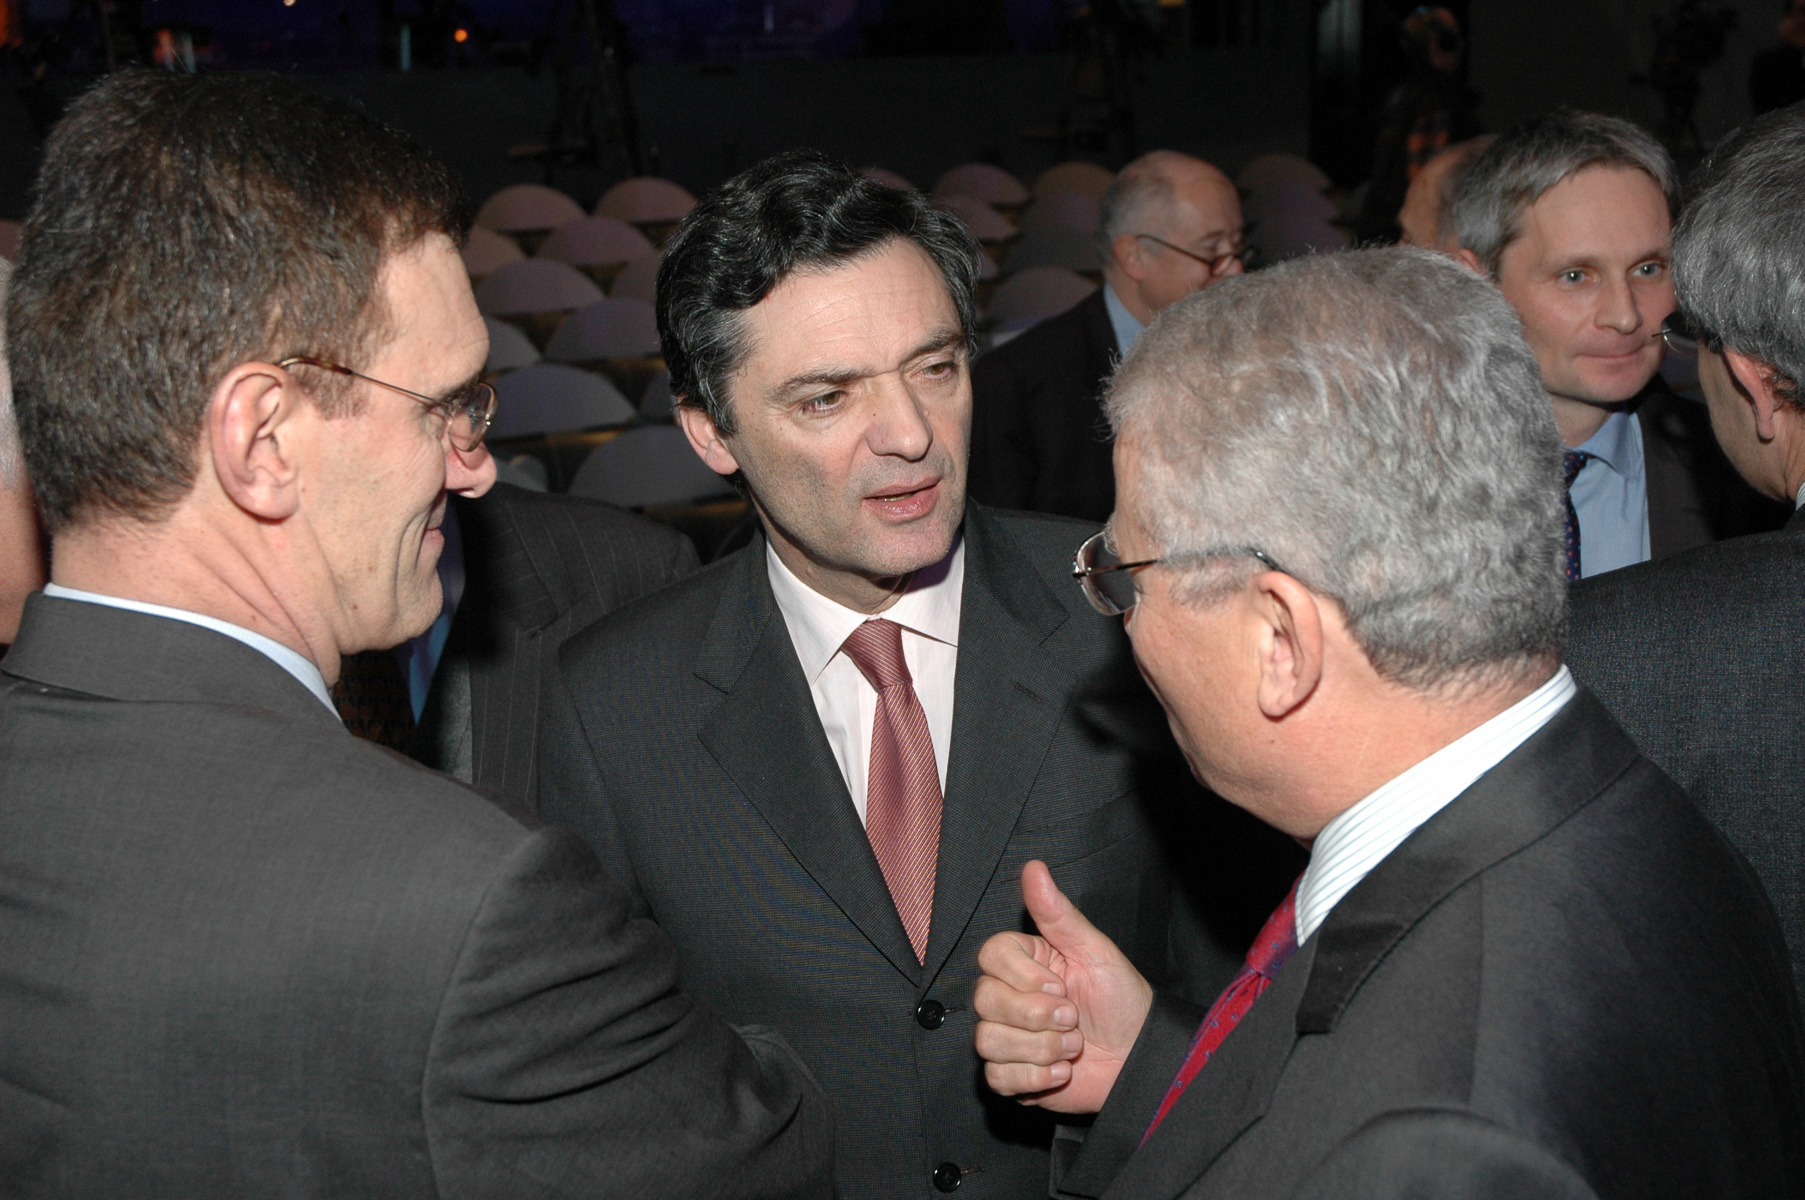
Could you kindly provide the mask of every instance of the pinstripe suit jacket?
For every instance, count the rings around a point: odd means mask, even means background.
[[[969,507],[955,702],[932,921],[925,966],[916,960],[825,735],[768,579],[763,538],[652,599],[629,605],[567,641],[543,729],[540,804],[545,819],[574,827],[680,949],[684,984],[733,1021],[776,1026],[814,1071],[835,1108],[837,1183],[842,1200],[931,1200],[950,1181],[962,1197],[1044,1198],[1053,1120],[988,1092],[972,1044],[977,948],[996,931],[1024,924],[1018,873],[1029,858],[1046,860],[1063,890],[1149,974],[1203,999],[1227,983],[1260,922],[1296,874],[1295,845],[1227,805],[1200,794],[1172,743],[1163,714],[1135,671],[1121,623],[1092,612],[1069,577],[1072,551],[1096,527],[1063,518],[993,511]],[[1180,906],[1175,878],[1198,903]]]
[[[466,583],[410,754],[423,763],[504,796],[518,806],[532,807],[536,783],[535,751],[544,684],[555,672],[557,651],[567,637],[621,605],[684,577],[698,567],[694,548],[683,534],[602,502],[499,485],[478,500],[452,497],[462,541]]]

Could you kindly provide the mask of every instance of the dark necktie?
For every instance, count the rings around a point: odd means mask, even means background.
[[[929,728],[904,657],[900,625],[876,618],[864,623],[848,637],[842,648],[879,695],[870,744],[866,813],[866,833],[918,961],[925,961],[933,901],[943,797]]]
[[[1577,476],[1592,456],[1586,452],[1563,448],[1563,461],[1564,473],[1563,496],[1565,508],[1565,551],[1566,577],[1570,582],[1581,579],[1581,536],[1577,514],[1571,495],[1571,488]]]
[[[332,689],[332,696],[347,729],[355,735],[405,753],[411,740],[415,724],[408,686],[392,650],[372,650],[346,656],[341,660],[340,677]]]
[[[1263,926],[1246,955],[1244,964],[1235,978],[1218,997],[1197,1030],[1189,1051],[1142,1139],[1150,1137],[1196,1075],[1269,986],[1275,975],[1297,948],[1295,929],[1295,909],[1297,885],[1294,881],[1293,888]]]

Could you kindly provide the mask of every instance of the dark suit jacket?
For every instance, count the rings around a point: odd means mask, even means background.
[[[1593,689],[1647,755],[1686,789],[1704,812],[1752,862],[1772,898],[1788,940],[1800,992],[1805,995],[1805,738],[1805,644],[1800,623],[1805,611],[1805,516],[1796,515],[1783,531],[1718,543],[1683,555],[1588,579],[1571,590],[1568,658],[1575,675]]]
[[[829,1194],[831,1126],[822,1100],[791,1051],[769,1032],[740,1035],[678,990],[674,951],[573,835],[527,825],[479,793],[346,732],[317,699],[267,657],[223,635],[178,621],[37,595],[0,674],[0,1187],[7,1196],[106,1197],[381,1196],[544,1197]]]
[[[452,498],[462,546],[466,582],[410,752],[418,761],[531,807],[536,791],[536,746],[545,686],[555,675],[557,652],[566,637],[617,607],[687,575],[698,567],[694,548],[681,533],[602,502],[497,484],[481,499]]]
[[[1045,320],[977,360],[972,370],[974,398],[970,488],[972,497],[990,506],[1058,514],[1101,523],[1111,515],[1115,504],[1111,438],[1100,401],[1103,385],[1120,355],[1101,287],[1064,314]]]
[[[1066,1162],[1059,1194],[1082,1197],[1575,1197],[1772,1198],[1805,1196],[1805,1052],[1780,930],[1752,872],[1675,785],[1640,755],[1593,697],[1584,691],[1548,724],[1421,828],[1350,892],[1291,960],[1137,1153],[1139,1140],[1186,1051],[1201,1014],[1195,1007],[1159,1003],[1082,1148]]]
[[[1296,871],[1230,806],[1205,801],[1175,753],[1161,713],[1133,668],[1120,623],[1091,612],[1068,574],[1072,551],[1093,527],[1054,518],[973,509],[968,514],[954,719],[927,965],[917,963],[824,733],[768,577],[763,539],[653,598],[624,608],[571,639],[562,656],[567,708],[547,722],[539,802],[546,818],[577,829],[679,947],[685,984],[736,1021],[770,1021],[798,1048],[835,1104],[838,1184],[845,1198],[933,1197],[930,1174],[945,1162],[964,1172],[960,1195],[1044,1197],[1051,1120],[988,1093],[972,1045],[977,948],[997,930],[1024,925],[1018,874],[1028,858],[1047,860],[1065,890],[1149,972],[1175,971],[1196,995],[1212,995],[1232,974],[1244,946]],[[1212,944],[1173,922],[1174,890],[1158,851],[1157,804],[1171,800],[1210,814],[1211,823],[1170,840],[1245,904],[1235,934]]]
[[[1635,403],[1634,412],[1643,436],[1651,559],[1659,559],[1720,540],[1778,528],[1788,513],[1749,488],[1722,454],[1711,431],[1705,406],[1672,393],[1658,375]]]

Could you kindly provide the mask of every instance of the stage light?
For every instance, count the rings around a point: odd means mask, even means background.
[[[467,41],[469,37],[468,31],[463,28],[457,28],[454,33],[454,41],[461,44]]]

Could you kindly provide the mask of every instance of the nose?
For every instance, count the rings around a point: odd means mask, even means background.
[[[934,434],[921,401],[898,374],[886,377],[877,384],[875,411],[866,434],[867,445],[873,454],[917,461],[924,457],[933,444]]]
[[[486,444],[479,444],[473,451],[461,451],[447,439],[446,446],[446,475],[445,488],[470,498],[479,497],[487,492],[496,481],[497,471],[495,460]]]
[[[1626,335],[1636,332],[1643,324],[1643,316],[1635,290],[1626,279],[1618,278],[1609,281],[1603,289],[1596,319],[1598,325]]]

